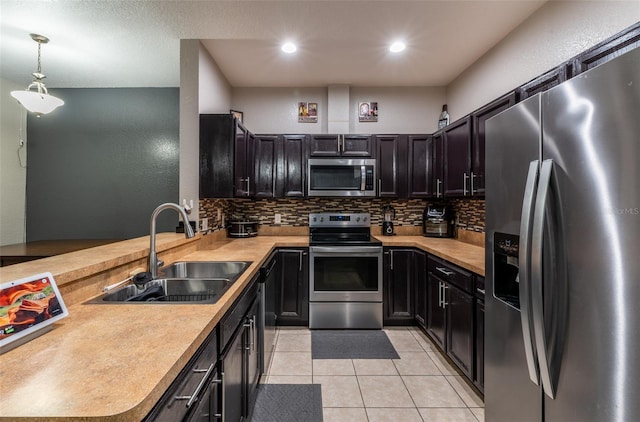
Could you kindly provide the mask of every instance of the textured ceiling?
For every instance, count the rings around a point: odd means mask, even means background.
[[[27,85],[35,68],[37,47],[27,34],[34,32],[48,36],[52,41],[42,48],[42,68],[48,87],[162,87],[179,85],[179,39],[201,39],[233,86],[323,86],[342,83],[358,86],[443,86],[451,81],[541,6],[547,0],[473,1],[366,1],[362,0],[340,1],[310,0],[286,1],[168,1],[0,0],[0,77]],[[296,39],[300,49],[295,56],[286,56],[279,51],[279,43],[286,39]],[[387,51],[389,43],[396,38],[404,38],[409,46],[403,54],[393,55]]]

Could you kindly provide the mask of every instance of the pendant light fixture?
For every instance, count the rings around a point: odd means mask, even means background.
[[[32,83],[24,90],[12,91],[11,94],[15,99],[29,111],[34,112],[38,118],[43,114],[47,114],[64,104],[63,100],[49,94],[42,80],[47,77],[41,73],[41,45],[49,42],[48,38],[44,36],[36,34],[30,34],[31,38],[38,44],[38,52],[37,71],[33,73],[34,79]]]

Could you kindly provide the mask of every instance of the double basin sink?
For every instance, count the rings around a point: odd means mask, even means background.
[[[243,273],[252,262],[246,261],[210,261],[208,262],[177,262],[158,270],[158,278],[148,281],[141,287],[131,284],[106,293],[90,301],[89,303],[131,303],[189,303],[212,304],[216,302]]]

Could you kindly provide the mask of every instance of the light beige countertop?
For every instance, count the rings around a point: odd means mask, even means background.
[[[49,421],[54,418],[79,421],[90,420],[137,421],[145,417],[257,272],[271,251],[278,247],[308,247],[308,236],[262,236],[246,239],[211,241],[199,235],[195,240],[185,240],[182,235],[164,233],[158,236],[158,249],[167,251],[159,256],[168,263],[178,260],[203,261],[254,261],[216,304],[83,304],[117,277],[144,263],[148,252],[148,236],[58,256],[2,268],[0,272],[0,283],[45,271],[51,271],[60,285],[63,297],[67,303],[66,287],[73,298],[68,317],[57,323],[52,331],[0,356],[0,420],[14,420]],[[484,253],[482,248],[447,239],[433,239],[416,236],[379,236],[386,246],[417,247],[484,275]],[[72,287],[82,282],[92,286]]]
[[[438,238],[419,236],[374,236],[382,241],[384,246],[395,247],[415,247],[447,260],[477,274],[485,276],[485,248],[447,238]]]

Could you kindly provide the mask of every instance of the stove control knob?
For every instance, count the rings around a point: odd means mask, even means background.
[[[324,222],[324,217],[321,217],[320,220],[322,222]]]
[[[367,222],[367,217],[363,217],[363,222]]]
[[[312,221],[315,222],[317,222],[317,217],[313,217]]]
[[[361,218],[359,217],[357,217],[356,220],[358,222],[360,222]]]

